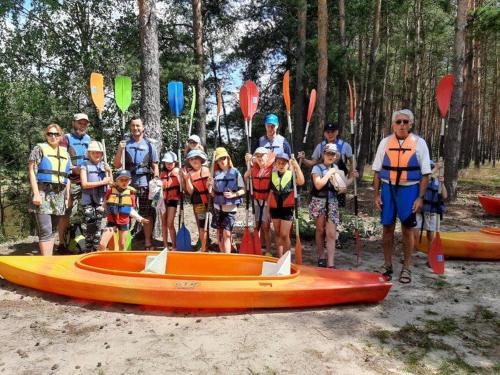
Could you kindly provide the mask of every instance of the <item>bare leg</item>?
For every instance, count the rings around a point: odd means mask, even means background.
[[[402,226],[403,242],[403,249],[404,255],[403,264],[403,268],[410,269],[411,258],[413,249],[414,247],[414,243],[413,228],[409,228],[404,226]]]
[[[165,248],[168,246],[168,234],[169,230],[168,225],[168,210],[162,214],[162,234],[163,244]]]
[[[231,251],[231,231],[227,230],[223,230],[222,233],[222,241],[221,239],[222,246],[218,246],[221,250],[221,252],[230,253]]]
[[[52,256],[53,254],[53,249],[55,240],[53,237],[52,239],[47,241],[39,242],[39,248],[42,256]]]
[[[326,226],[326,236],[327,258],[327,266],[329,267],[333,267],[334,265],[334,260],[336,240],[336,224],[327,221]]]
[[[114,231],[113,228],[109,227],[105,228],[104,227],[102,234],[99,246],[99,250],[103,251],[107,249],[108,244],[110,240],[113,236],[114,235]],[[117,250],[119,249],[115,249],[113,250]]]
[[[279,219],[272,219],[274,229],[275,233],[275,237],[277,256],[279,256],[280,252],[282,255],[283,251],[283,245],[281,242],[280,235],[279,235],[281,227],[281,220]]]
[[[290,236],[290,232],[292,225],[292,221],[281,220],[280,227],[280,229],[278,233],[280,245],[282,246],[278,247],[278,252],[277,256],[280,257],[287,251],[290,250],[291,244]]]
[[[175,225],[174,223],[175,221],[177,207],[167,207],[167,222],[168,230],[172,244],[172,249],[175,250],[176,248],[176,234]],[[165,246],[166,248],[166,243]]]
[[[148,217],[149,223],[142,223],[143,227],[145,239],[145,247],[151,246],[152,244],[152,231],[154,223],[153,224],[153,219],[152,217]]]
[[[269,221],[267,222],[263,222],[261,226],[261,232],[260,230],[261,235],[261,239],[263,237],[265,241],[266,247],[266,251],[270,253],[272,253],[271,240],[270,226],[270,222]]]
[[[321,215],[316,219],[316,223],[315,239],[318,256],[318,259],[324,259],[325,257],[324,241],[325,239],[325,215]]]
[[[121,230],[117,233],[119,233],[119,249],[120,251],[124,251],[125,249],[126,239],[128,231],[121,231]]]
[[[198,228],[199,232],[199,236],[201,245],[200,251],[205,252],[207,251],[206,244],[207,246],[206,232],[204,228],[205,227]]]
[[[392,225],[384,225],[383,228],[383,239],[384,261],[384,265],[388,266],[392,264],[392,257],[394,240],[394,236],[395,224],[390,224]]]

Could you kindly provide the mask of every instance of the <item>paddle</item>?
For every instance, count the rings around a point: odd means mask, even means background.
[[[354,79],[352,87],[348,80],[349,100],[350,107],[349,109],[351,140],[353,150],[352,163],[352,171],[356,170],[356,158],[355,135],[354,129],[356,114],[356,104],[355,99],[356,95],[355,90],[355,84]],[[359,231],[358,212],[357,181],[355,177],[353,184],[354,186],[354,203],[355,225],[355,236],[356,258],[356,267],[358,267],[360,262],[361,248],[361,243]]]
[[[189,125],[188,136],[190,136],[191,135],[193,119],[195,110],[196,100],[196,90],[195,86],[191,86],[192,96],[192,98],[190,110],[190,120]]]
[[[132,82],[130,77],[119,75],[115,77],[115,87],[114,85],[115,93],[115,100],[118,107],[122,113],[122,134],[125,130],[125,113],[128,109],[131,103],[132,95]]]
[[[94,104],[97,110],[99,120],[101,119],[102,113],[104,109],[104,79],[103,75],[99,73],[93,72],[90,77],[90,85],[91,97]]]
[[[298,200],[298,196],[296,182],[296,177],[295,172],[292,168],[292,174],[294,197],[295,197],[294,208],[295,233],[296,237],[295,250],[295,264],[302,264],[302,248],[299,230]],[[287,116],[288,127],[291,141],[290,144],[292,151],[291,157],[294,158],[293,147],[293,134],[290,111],[291,113],[291,102],[289,88],[289,83],[290,75],[288,70],[284,73],[283,82],[283,96],[285,104]]]
[[[184,101],[183,90],[183,82],[172,81],[168,83],[167,89],[169,109],[176,118],[177,148],[179,168],[182,168],[181,155],[181,147],[179,123],[179,116],[183,108]],[[192,249],[190,232],[185,225],[184,220],[184,197],[182,189],[182,184],[180,184],[180,207],[178,219],[178,230],[176,236],[176,249],[182,251],[191,251]]]
[[[439,177],[443,176],[444,172],[444,165],[442,156],[444,149],[444,141],[445,121],[448,111],[454,86],[454,76],[450,74],[443,77],[436,88],[436,98],[441,118],[440,139],[438,151],[438,160],[440,164]],[[445,262],[440,235],[440,216],[436,214],[436,231],[428,253],[428,261],[433,272],[437,274],[444,274]],[[441,182],[438,188],[438,194],[441,194]]]

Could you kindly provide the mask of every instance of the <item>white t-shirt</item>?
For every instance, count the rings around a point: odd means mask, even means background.
[[[417,138],[416,147],[416,153],[417,159],[419,163],[422,176],[423,175],[427,175],[432,173],[430,165],[430,160],[429,151],[426,143],[424,139],[419,137],[414,134],[409,134],[409,137],[413,137]],[[377,172],[381,171],[387,143],[393,135],[393,134],[383,139],[378,146],[377,150],[372,166],[372,170]],[[400,185],[405,186],[413,185],[419,183],[419,181],[408,181],[406,182],[401,182]],[[382,179],[383,182],[388,183],[390,182],[386,179]],[[400,144],[404,142],[403,140],[399,140]]]

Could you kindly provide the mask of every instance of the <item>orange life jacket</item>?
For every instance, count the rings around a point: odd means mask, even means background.
[[[280,177],[277,171],[272,172],[270,185],[271,189],[268,200],[270,208],[285,208],[294,207],[295,199],[293,188],[293,176],[292,171],[288,170]]]
[[[191,202],[194,204],[201,204],[199,203],[208,204],[208,192],[207,181],[210,175],[210,171],[209,171],[208,167],[202,166],[200,170],[196,171],[192,169],[189,173],[190,179],[193,185],[194,190],[191,196]]]
[[[252,167],[251,172],[253,187],[253,198],[259,200],[267,200],[268,198],[271,187],[271,176],[273,167],[272,164],[261,169],[256,163]]]
[[[165,200],[180,200],[180,193],[179,170],[176,168],[174,168],[170,171],[165,171],[161,173],[160,178],[162,179],[163,195]]]
[[[417,158],[416,149],[418,137],[410,133],[401,145],[395,135],[392,135],[387,142],[381,171],[379,173],[379,177],[382,179],[389,180],[392,184],[399,185],[400,182],[419,181],[422,177],[420,165]]]

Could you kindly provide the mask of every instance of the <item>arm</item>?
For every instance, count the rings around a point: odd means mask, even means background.
[[[380,211],[382,207],[382,200],[380,194],[380,182],[379,173],[378,171],[374,171],[373,185],[374,191],[374,199],[375,205]]]
[[[446,187],[444,183],[444,177],[440,177],[439,180],[439,181],[441,185],[441,195],[444,201],[445,200],[448,198],[448,193]]]
[[[130,217],[136,219],[139,223],[143,224],[144,223],[149,223],[149,220],[144,218],[141,216],[139,214],[134,208],[132,208],[130,213]]]
[[[296,184],[299,186],[303,185],[305,183],[305,179],[302,171],[299,165],[295,159],[291,159],[290,161],[291,165],[295,172]]]
[[[81,166],[83,167],[80,169],[80,173],[81,187],[84,189],[90,189],[102,186],[108,185],[111,181],[112,180],[108,177],[103,178],[103,180],[94,182],[88,182],[87,177],[87,170],[85,166]]]
[[[312,173],[312,178],[314,186],[317,190],[321,190],[328,182],[331,176],[335,173],[335,169],[334,168],[330,168],[327,172],[322,178],[319,173]]]
[[[41,197],[38,188],[38,186],[35,173],[35,161],[33,161],[35,160],[29,161],[28,167],[29,173],[29,178],[31,189],[33,193],[32,203],[38,207],[41,203]]]
[[[153,168],[153,174],[154,178],[159,178],[159,166],[157,162],[152,164]]]
[[[412,212],[420,212],[422,205],[423,207],[423,203],[425,192],[427,188],[429,180],[429,175],[424,175],[420,181],[419,186],[419,195],[417,199],[415,201],[412,208]]]
[[[121,168],[122,168],[122,153],[125,147],[125,141],[121,141],[119,144],[113,160],[113,164],[116,169]]]

